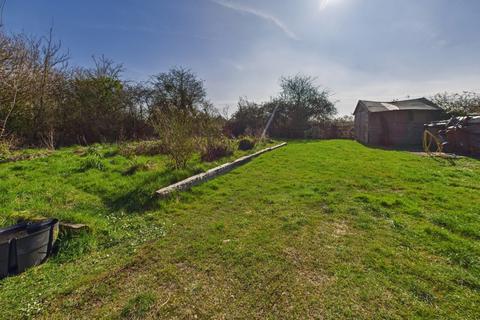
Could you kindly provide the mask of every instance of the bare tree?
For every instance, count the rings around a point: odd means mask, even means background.
[[[154,76],[152,80],[152,101],[154,109],[159,109],[172,108],[180,110],[184,110],[191,112],[200,108],[206,101],[206,92],[203,81],[199,79],[190,69],[180,67],[176,67],[165,73],[161,73]]]
[[[50,149],[55,149],[55,120],[58,109],[58,104],[57,95],[58,91],[62,90],[63,81],[63,74],[68,66],[69,54],[61,51],[62,46],[60,41],[56,42],[53,39],[53,28],[50,28],[48,36],[44,38],[43,45],[40,49],[41,55],[41,63],[39,73],[39,83],[37,103],[35,114],[36,127],[39,133],[39,137],[45,146]]]
[[[0,113],[2,116],[0,126],[0,139],[4,139],[7,134],[7,128],[8,122],[18,104],[20,99],[27,100],[31,92],[30,88],[33,82],[33,75],[31,71],[33,67],[31,57],[31,53],[25,38],[19,37],[7,38],[4,33],[0,33]]]
[[[32,37],[21,34],[7,34],[0,28],[0,140],[4,142],[13,137],[18,137],[22,144],[42,146],[52,149],[58,146],[75,143],[112,142],[153,135],[154,128],[162,127],[167,129],[156,131],[159,135],[173,127],[182,125],[189,126],[178,130],[193,139],[200,137],[207,139],[221,135],[224,120],[207,100],[203,82],[190,70],[183,68],[174,68],[168,72],[156,75],[148,85],[128,82],[122,79],[123,66],[103,57],[93,57],[93,68],[73,68],[68,65],[69,56],[68,51],[63,50],[61,42],[54,39],[53,27],[45,37]],[[170,116],[183,121],[169,123],[165,120]]]
[[[0,138],[4,138],[11,131],[23,136],[28,132],[31,138],[38,138],[46,141],[47,136],[50,142],[48,146],[53,147],[54,144],[52,140],[54,124],[54,111],[57,91],[61,89],[59,81],[63,79],[63,73],[69,55],[61,53],[61,44],[53,41],[52,31],[51,29],[48,37],[38,39],[21,35],[8,36],[0,31],[0,115],[1,119]],[[15,124],[12,130],[8,129],[10,121],[15,115]]]
[[[2,28],[4,24],[3,16],[5,7],[6,5],[6,1],[8,0],[0,0],[0,28]]]

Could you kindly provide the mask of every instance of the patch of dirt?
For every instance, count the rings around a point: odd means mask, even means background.
[[[309,266],[310,264],[305,257],[302,256],[296,249],[292,248],[285,248],[284,252],[290,261],[295,265],[298,277],[298,282],[305,282],[305,279],[311,285],[317,288],[324,287],[330,284],[335,281],[335,277],[327,274],[323,269],[315,268]]]
[[[333,230],[333,234],[335,238],[341,237],[346,235],[349,234],[349,229],[345,222],[341,221],[343,222],[334,223],[333,225],[334,229]]]

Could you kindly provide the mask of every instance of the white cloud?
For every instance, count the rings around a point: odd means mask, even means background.
[[[270,23],[274,25],[278,28],[288,37],[295,40],[299,40],[298,39],[297,35],[286,26],[285,23],[278,18],[272,15],[253,8],[237,4],[229,1],[221,0],[210,0],[213,2],[223,7],[237,11],[253,15]]]

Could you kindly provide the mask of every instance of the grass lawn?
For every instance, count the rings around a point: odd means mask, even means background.
[[[189,170],[178,172],[167,171],[163,157],[140,157],[137,162],[148,163],[145,170],[126,175],[132,165],[129,160],[111,152],[111,147],[101,148],[102,170],[85,168],[85,156],[77,155],[73,148],[60,151],[46,158],[0,165],[0,213],[6,225],[18,217],[51,216],[89,224],[92,232],[60,241],[60,252],[45,264],[21,275],[0,281],[0,317],[7,319],[23,317],[88,319],[97,318],[197,318],[202,319],[251,318],[349,318],[358,319],[387,318],[476,319],[480,310],[480,161],[462,158],[453,164],[409,153],[371,149],[351,141],[332,140],[316,142],[290,142],[288,146],[266,154],[227,174],[168,200],[159,200],[151,196],[156,189],[206,167],[193,160]]]

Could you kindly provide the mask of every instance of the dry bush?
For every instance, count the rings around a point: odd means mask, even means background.
[[[140,155],[149,156],[153,156],[166,153],[166,150],[161,140],[154,140],[152,141],[144,141],[133,143],[128,144],[124,144],[119,147],[119,154],[126,157],[138,156]]]
[[[211,162],[219,159],[224,157],[232,155],[234,151],[231,141],[225,138],[221,138],[216,140],[211,140],[206,143],[202,145],[201,152],[201,160],[204,161]]]
[[[160,140],[165,152],[171,159],[174,167],[177,169],[185,168],[189,159],[191,158],[197,148],[194,136],[196,125],[194,116],[189,111],[172,109],[157,115],[153,121],[153,125],[156,133],[160,136]]]
[[[223,131],[225,124],[225,120],[213,106],[211,103],[206,103],[202,106],[202,110],[196,114],[197,131],[199,150],[202,161],[207,161],[209,162],[214,161],[223,157],[232,155],[235,149],[230,140],[224,135]]]

